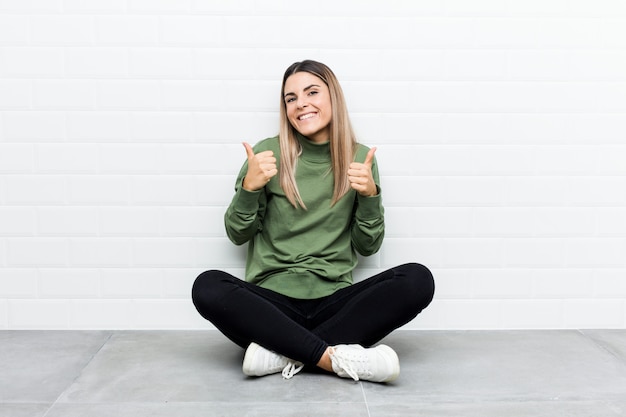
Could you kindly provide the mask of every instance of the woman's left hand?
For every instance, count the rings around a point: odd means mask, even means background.
[[[372,165],[376,148],[374,147],[369,150],[363,163],[353,162],[350,165],[348,172],[348,177],[351,187],[363,196],[373,196],[377,195],[378,191],[372,175]]]

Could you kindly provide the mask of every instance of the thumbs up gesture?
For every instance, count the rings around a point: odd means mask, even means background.
[[[276,163],[276,159],[272,151],[265,151],[255,154],[250,144],[243,142],[243,145],[246,151],[248,162],[248,169],[245,177],[243,181],[243,189],[250,191],[255,191],[264,187],[278,172]]]
[[[372,165],[375,153],[377,148],[374,147],[369,150],[363,163],[353,162],[350,164],[348,172],[348,177],[351,187],[361,195],[366,196],[375,196],[378,191],[372,175]]]

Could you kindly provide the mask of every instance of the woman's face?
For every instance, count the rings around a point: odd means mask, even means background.
[[[308,72],[296,72],[287,78],[284,88],[284,100],[288,119],[292,126],[300,133],[316,143],[324,143],[329,141],[330,131],[330,123],[332,116],[332,108],[328,86],[318,77]]]

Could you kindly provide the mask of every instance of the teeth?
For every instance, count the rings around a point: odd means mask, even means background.
[[[304,120],[315,116],[315,114],[313,113],[310,113],[303,115],[299,117],[299,120]]]

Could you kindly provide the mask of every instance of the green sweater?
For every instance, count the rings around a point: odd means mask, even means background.
[[[307,209],[292,207],[280,186],[278,176],[273,177],[264,189],[252,192],[244,190],[241,184],[247,172],[247,160],[238,176],[233,199],[225,214],[226,233],[232,242],[239,245],[249,242],[246,269],[246,281],[294,298],[309,299],[324,297],[352,284],[352,272],[357,264],[357,252],[365,256],[376,253],[381,246],[384,234],[384,211],[381,200],[378,171],[375,159],[372,168],[374,179],[379,189],[378,196],[364,197],[351,190],[331,207],[334,180],[330,169],[330,144],[315,144],[302,136],[298,136],[303,148],[296,169],[296,183]],[[254,148],[255,153],[271,149],[280,164],[280,155],[278,136],[260,141]],[[359,145],[354,161],[363,162],[368,151],[367,146]]]

